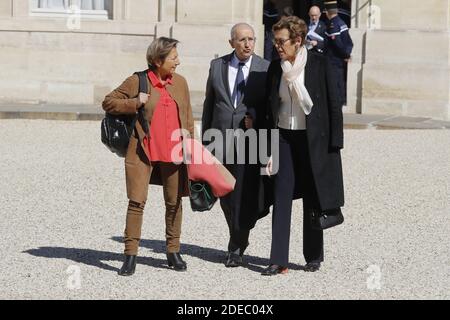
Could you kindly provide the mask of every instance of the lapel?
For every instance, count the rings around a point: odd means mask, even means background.
[[[280,107],[281,99],[279,94],[279,90],[281,82],[282,72],[281,66],[280,64],[281,60],[277,60],[276,65],[271,74],[269,74],[268,78],[271,82],[270,87],[269,99],[270,103],[270,107],[272,114],[274,123],[272,124],[274,128],[276,128],[278,113]]]
[[[316,33],[320,35],[321,35],[324,26],[322,21],[319,21],[318,25],[316,29]]]
[[[229,86],[229,75],[228,77],[229,69],[229,65],[233,53],[226,56],[222,59],[222,71],[221,69],[222,74],[222,78],[225,91],[228,98],[228,102],[230,103],[226,104],[234,111],[234,105],[232,101],[231,94]]]
[[[148,78],[148,89],[150,96],[149,100],[145,106],[146,117],[150,123],[157,104],[160,98],[160,94],[158,90],[154,90],[152,86],[151,82]]]
[[[179,108],[180,108],[182,100],[182,96],[181,95],[180,90],[177,90],[176,81],[174,78],[172,85],[166,85],[166,89],[169,94],[174,101],[175,101]]]
[[[308,58],[305,68],[305,86],[313,99],[312,95],[314,92],[314,75],[316,75],[318,70],[316,70],[316,66],[318,65],[314,63],[314,59],[313,54],[309,51],[307,51],[307,60]]]
[[[173,77],[172,84],[166,86],[166,89],[171,97],[175,101],[178,108],[180,121],[182,128],[185,128],[184,123],[184,119],[186,119],[186,114],[185,114],[187,111],[185,107],[186,103],[186,99],[183,93],[182,87],[181,86],[181,82],[178,82],[178,78],[176,74]]]

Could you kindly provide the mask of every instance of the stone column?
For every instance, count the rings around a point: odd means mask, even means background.
[[[361,61],[361,113],[369,113],[432,117],[438,119],[450,120],[450,0],[432,0],[428,1],[414,0],[399,0],[395,1],[381,0],[371,0],[373,8],[370,15],[364,6],[368,1],[356,1],[353,12],[354,18],[358,19],[356,32],[362,35],[359,39],[362,48]]]
[[[0,17],[12,17],[13,11],[13,9],[12,0],[5,0],[0,2]]]
[[[28,17],[29,15],[29,1],[17,0],[13,0],[12,3],[12,11],[13,17]]]
[[[176,22],[177,0],[159,0],[159,11],[158,22],[156,26],[156,37],[160,37],[163,36],[168,37],[172,37],[172,25]]]

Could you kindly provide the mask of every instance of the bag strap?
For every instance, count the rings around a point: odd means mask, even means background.
[[[149,93],[148,90],[148,81],[147,83],[148,75],[148,69],[143,71],[133,73],[136,74],[139,78],[139,90],[138,94],[142,92],[143,93]],[[148,127],[148,122],[145,118],[145,116],[144,107],[140,107],[138,110],[137,115],[133,121],[133,126],[135,125],[136,121],[139,121],[145,133],[148,135],[150,134],[149,125]]]
[[[135,73],[139,78],[139,92],[146,93],[148,93],[148,85],[147,81],[148,75],[148,70],[143,70],[145,71],[135,72]]]

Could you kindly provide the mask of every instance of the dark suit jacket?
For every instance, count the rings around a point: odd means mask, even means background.
[[[324,41],[318,41],[318,45],[312,50],[317,51],[320,53],[324,53],[326,49],[327,39],[326,33],[327,29],[327,27],[325,23],[323,21],[319,20],[317,28],[316,27],[315,32],[323,38],[324,38]]]
[[[260,206],[262,193],[259,193],[260,188],[260,168],[258,164],[232,164],[226,162],[226,152],[231,153],[230,144],[234,143],[234,139],[225,139],[227,129],[244,129],[244,117],[248,112],[254,120],[254,128],[257,129],[261,124],[257,122],[265,112],[265,94],[267,71],[270,63],[257,55],[253,55],[250,70],[242,98],[235,109],[232,101],[228,78],[229,63],[233,53],[211,61],[202,118],[202,138],[207,129],[216,129],[220,131],[225,142],[222,151],[223,157],[217,154],[219,150],[213,153],[223,163],[236,179],[236,183],[234,191],[222,200],[232,212],[232,229],[252,229],[258,219],[268,213],[268,209]],[[235,159],[235,153],[230,157]]]
[[[308,51],[308,60],[305,68],[305,85],[313,101],[314,105],[310,114],[306,116],[307,135],[312,171],[320,205],[322,210],[341,208],[344,204],[344,193],[342,167],[340,152],[344,145],[343,126],[343,115],[338,93],[336,79],[330,63],[325,56],[313,51]],[[279,93],[282,74],[280,59],[272,62],[269,68],[267,80],[267,101],[266,126],[270,129],[277,129],[279,107],[281,99]],[[302,195],[296,194],[294,198],[298,198]]]
[[[206,94],[203,107],[202,122],[202,137],[206,130],[211,129],[217,129],[221,131],[224,137],[226,137],[226,129],[244,129],[243,119],[248,112],[254,118],[254,126],[256,129],[259,125],[257,121],[258,116],[258,112],[264,112],[265,100],[265,88],[267,72],[270,63],[257,55],[253,55],[252,61],[249,74],[243,95],[236,108],[234,108],[229,87],[228,76],[229,63],[233,53],[214,60],[211,63],[206,89]],[[230,149],[224,145],[223,155],[224,159],[220,159],[220,156],[216,154],[219,160],[225,160],[226,152]]]

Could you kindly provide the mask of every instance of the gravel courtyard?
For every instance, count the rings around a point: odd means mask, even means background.
[[[185,198],[182,239],[182,254],[188,265],[188,272],[178,273],[168,269],[165,261],[164,220],[162,189],[151,187],[144,217],[143,236],[136,273],[133,277],[126,278],[116,275],[123,258],[122,236],[127,202],[125,189],[123,160],[110,153],[100,142],[99,122],[76,122],[33,120],[0,120],[0,232],[2,239],[0,267],[0,299],[341,299],[450,299],[450,130],[411,131],[407,130],[347,130],[343,155],[346,204],[344,211],[346,222],[341,226],[325,232],[325,261],[320,271],[312,274],[303,272],[301,201],[295,202],[292,224],[289,274],[268,278],[258,274],[268,263],[271,235],[271,216],[261,220],[252,232],[245,258],[248,266],[236,269],[226,269],[222,263],[227,242],[227,229],[225,220],[218,204],[208,213],[193,213]]]

